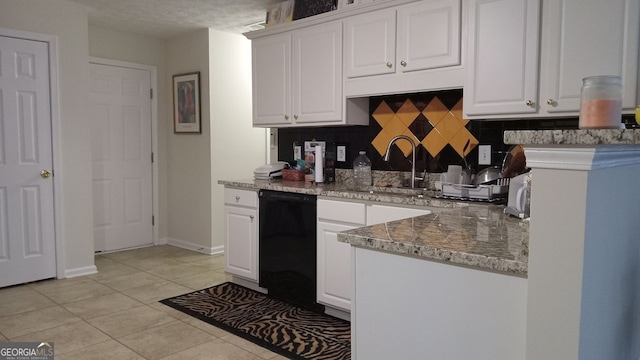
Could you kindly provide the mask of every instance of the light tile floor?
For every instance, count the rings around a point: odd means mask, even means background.
[[[95,257],[98,274],[62,280],[48,280],[0,289],[0,341],[54,341],[56,360],[77,359],[143,359],[154,360],[161,359],[254,360],[267,359],[279,360],[285,358],[234,335],[159,303],[162,299],[186,293],[224,282],[231,278],[224,272],[224,257],[206,255],[166,245],[103,254]]]

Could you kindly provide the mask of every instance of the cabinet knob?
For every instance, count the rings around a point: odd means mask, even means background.
[[[252,220],[254,220],[254,216],[252,215],[249,216],[250,220],[254,221]]]
[[[298,119],[298,115],[296,114],[294,114],[294,119],[297,120]]]
[[[284,115],[284,119],[287,120],[289,119],[289,116],[288,115]]]
[[[533,104],[534,104],[532,100],[527,100],[526,103],[527,106],[533,106]]]
[[[404,67],[408,64],[404,61],[400,61],[402,62],[400,64]]]
[[[240,199],[240,196],[235,196],[235,199],[237,203]]]
[[[556,104],[556,102],[552,99],[547,99],[547,101],[546,101],[548,105],[552,106]]]
[[[387,62],[386,65],[389,69],[390,68],[392,67],[392,63],[391,62]]]

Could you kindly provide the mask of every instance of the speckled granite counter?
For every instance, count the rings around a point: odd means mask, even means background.
[[[468,203],[442,199],[433,198],[434,191],[415,189],[387,188],[377,187],[371,187],[372,192],[360,191],[356,191],[341,183],[333,183],[318,185],[309,182],[295,181],[269,180],[221,180],[217,183],[230,187],[249,189],[262,189],[314,195],[346,199],[396,204],[422,206],[448,208],[466,207]]]
[[[448,262],[492,270],[523,275],[527,273],[528,253],[529,223],[503,214],[502,207],[490,205],[472,205],[447,213],[425,215],[413,218],[379,224],[339,233],[338,240],[353,245]]]
[[[502,206],[455,201],[431,198],[432,192],[421,197],[414,195],[387,193],[383,190],[372,193],[354,191],[339,183],[316,186],[310,183],[301,182],[240,180],[217,182],[230,187],[252,189],[264,189],[308,194],[345,199],[445,208],[456,208],[445,213],[435,213],[418,217],[374,225],[339,233],[338,240],[352,245],[439,261],[520,275],[526,275],[528,268],[528,253],[529,223],[504,214]]]
[[[504,131],[504,144],[523,144],[546,145],[631,145],[640,144],[640,129],[596,129],[592,130],[536,130]]]

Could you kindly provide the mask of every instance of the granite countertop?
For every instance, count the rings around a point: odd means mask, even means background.
[[[437,213],[360,228],[339,233],[338,240],[352,245],[458,264],[519,275],[526,275],[528,268],[528,253],[529,223],[504,214],[501,206],[487,205],[470,205],[450,212]]]
[[[295,182],[276,180],[247,180],[225,181],[221,180],[217,183],[230,187],[250,189],[263,189],[308,194],[345,199],[431,207],[450,208],[446,213],[435,212],[428,215],[364,227],[339,233],[338,240],[356,246],[456,264],[519,275],[526,275],[528,268],[528,254],[529,222],[512,217],[503,213],[504,206],[479,203],[463,202],[432,198],[433,192],[416,189],[377,189],[371,192],[355,191],[340,183],[334,183],[317,186],[307,182]]]
[[[554,145],[635,145],[640,144],[640,129],[591,129],[589,130],[512,130],[504,132],[504,144],[510,144]]]
[[[433,197],[434,191],[423,189],[391,188],[379,187],[372,186],[370,191],[356,191],[342,183],[331,183],[319,185],[309,182],[295,181],[276,180],[221,180],[217,183],[230,187],[249,189],[261,189],[306,194],[338,198],[349,200],[355,200],[407,205],[448,208],[455,208],[467,206],[469,203],[435,198]]]

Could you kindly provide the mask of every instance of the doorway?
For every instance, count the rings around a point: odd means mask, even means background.
[[[93,198],[94,210],[94,239],[96,252],[109,251],[152,245],[154,241],[154,220],[153,112],[153,88],[154,72],[148,66],[97,59],[92,59],[89,66],[90,100],[89,112],[92,123]]]

